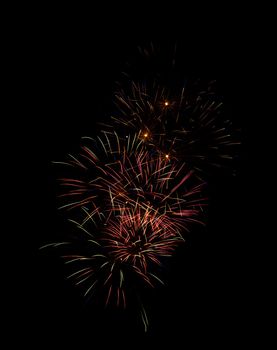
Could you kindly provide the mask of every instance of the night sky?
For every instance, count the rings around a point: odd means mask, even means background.
[[[249,54],[245,45],[246,33],[235,30],[234,21],[228,20],[225,11],[219,18],[201,19],[195,14],[188,24],[189,14],[174,20],[174,13],[143,21],[139,15],[135,18],[121,16],[111,22],[106,16],[96,24],[97,13],[86,19],[51,14],[38,17],[28,29],[22,52],[26,59],[26,79],[29,75],[30,94],[27,101],[29,108],[27,119],[29,160],[31,172],[29,178],[30,197],[26,205],[28,209],[26,239],[27,245],[25,259],[27,264],[19,279],[22,280],[19,304],[21,309],[15,322],[21,330],[26,326],[26,332],[22,332],[22,339],[34,344],[38,350],[45,344],[64,348],[77,343],[76,349],[95,348],[108,346],[156,344],[157,348],[167,342],[172,343],[171,349],[184,348],[190,344],[203,344],[210,345],[237,344],[240,337],[247,338],[246,326],[251,318],[249,283],[251,276],[247,251],[247,243],[251,235],[247,227],[249,215],[246,210],[248,203],[248,152],[247,148],[249,116],[247,110],[250,98],[248,92],[249,84],[247,66]],[[122,313],[85,302],[77,288],[67,281],[63,262],[53,255],[39,251],[39,247],[59,236],[65,228],[63,215],[57,211],[55,171],[51,161],[64,159],[68,152],[77,153],[82,135],[95,135],[97,122],[108,118],[113,107],[112,96],[116,82],[128,58],[135,60],[136,47],[147,45],[150,41],[167,53],[175,42],[184,60],[184,70],[191,78],[216,79],[234,123],[241,128],[241,140],[240,157],[237,163],[237,176],[216,176],[210,179],[209,210],[206,227],[196,226],[187,238],[186,243],[171,260],[165,286],[145,293],[150,325],[149,333],[144,334],[142,326],[131,305],[129,311]],[[241,19],[237,17],[237,25],[241,25]]]

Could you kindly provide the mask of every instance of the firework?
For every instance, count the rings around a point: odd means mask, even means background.
[[[114,305],[125,308],[135,294],[141,306],[141,317],[146,331],[148,327],[148,319],[139,294],[140,290],[146,286],[153,287],[158,283],[163,284],[162,269],[179,245],[185,241],[186,232],[190,231],[193,223],[202,224],[203,208],[206,204],[203,176],[212,169],[225,167],[234,154],[234,146],[239,143],[234,135],[230,121],[224,117],[222,99],[215,92],[214,83],[207,84],[195,83],[180,83],[180,79],[165,79],[162,74],[157,74],[151,69],[146,69],[142,79],[136,76],[130,82],[130,76],[126,74],[128,83],[123,83],[115,92],[115,109],[110,124],[105,124],[99,137],[83,137],[81,149],[78,155],[69,154],[65,162],[54,162],[61,166],[59,180],[60,188],[59,199],[61,203],[60,208],[78,229],[72,241],[66,237],[64,242],[46,244],[41,248],[51,247],[63,249],[62,256],[70,270],[68,278],[83,289],[83,293],[86,298],[94,297],[98,300],[103,300],[104,305]],[[144,63],[149,64],[154,53],[153,46],[150,51],[143,50]],[[175,58],[169,66],[174,72]]]
[[[224,99],[217,90],[217,85],[215,81],[187,78],[182,66],[183,58],[178,56],[177,45],[173,46],[165,52],[151,44],[148,48],[139,48],[139,58],[135,62],[130,62],[119,81],[114,96],[115,108],[112,114],[111,123],[104,126],[110,131],[116,129],[121,135],[141,132],[141,136],[151,149],[155,148],[158,152],[164,153],[197,172],[198,176],[212,175],[217,170],[231,170],[238,151],[237,147],[240,143],[238,130],[234,127],[228,116],[228,112],[224,105]]]

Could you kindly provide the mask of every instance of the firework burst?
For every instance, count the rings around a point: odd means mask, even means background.
[[[140,130],[141,136],[150,148],[154,148],[159,152],[169,154],[181,163],[185,163],[190,168],[196,170],[199,174],[212,172],[216,169],[228,169],[230,164],[236,153],[236,148],[240,143],[238,139],[238,132],[233,128],[230,120],[226,118],[222,99],[216,94],[215,81],[203,86],[198,82],[181,87],[173,96],[170,88],[160,86],[156,83],[150,84],[132,82],[129,90],[119,89],[115,95],[117,111],[112,118],[113,124],[107,125],[107,129],[112,129],[114,124],[122,127],[122,133],[131,133]]]

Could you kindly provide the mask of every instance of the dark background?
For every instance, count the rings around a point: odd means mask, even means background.
[[[20,166],[24,175],[28,173],[22,204],[27,213],[22,222],[24,228],[17,244],[18,249],[23,257],[20,261],[18,283],[15,292],[18,305],[13,322],[21,331],[20,337],[38,348],[46,345],[67,347],[75,343],[78,349],[98,346],[151,345],[162,346],[168,341],[172,349],[182,346],[203,344],[216,346],[246,342],[251,337],[255,314],[252,305],[253,253],[251,249],[252,231],[249,227],[251,201],[249,196],[251,185],[249,181],[249,137],[253,115],[250,111],[252,81],[249,61],[253,52],[253,35],[243,13],[223,11],[200,16],[196,10],[191,12],[175,9],[149,13],[143,9],[135,15],[114,14],[96,11],[86,15],[74,14],[74,8],[68,14],[60,9],[56,11],[39,11],[40,15],[25,24],[27,30],[20,34],[20,53],[23,58],[20,64],[23,74],[20,84],[26,113],[18,126],[19,132],[25,140],[26,156]],[[150,293],[146,301],[150,323],[149,333],[144,334],[142,325],[131,310],[123,314],[87,305],[78,291],[64,279],[64,269],[61,261],[38,250],[39,246],[46,243],[62,230],[61,219],[56,209],[55,172],[50,161],[63,159],[67,153],[77,151],[81,136],[94,134],[97,121],[109,115],[114,84],[127,58],[133,55],[136,47],[151,42],[167,50],[175,41],[182,52],[187,72],[192,76],[216,79],[219,83],[235,124],[241,128],[242,144],[236,177],[222,176],[210,181],[210,208],[206,227],[197,229],[188,238],[185,247],[179,250],[172,262],[166,286]]]

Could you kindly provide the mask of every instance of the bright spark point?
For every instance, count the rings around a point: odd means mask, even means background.
[[[148,133],[145,133],[144,136],[145,138],[148,137]]]
[[[168,160],[169,156],[167,153],[165,156]]]
[[[169,104],[166,100],[165,105],[166,106],[170,105]]]

